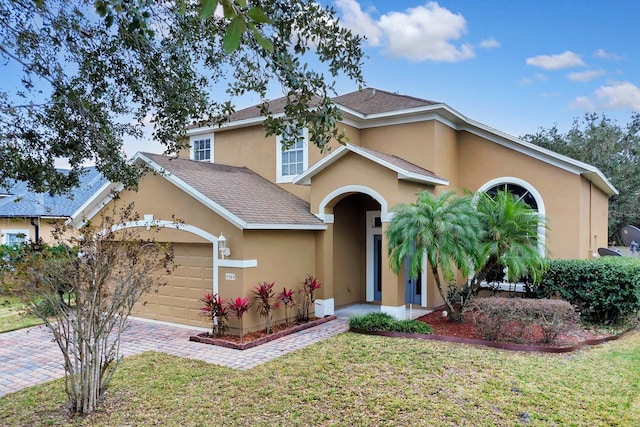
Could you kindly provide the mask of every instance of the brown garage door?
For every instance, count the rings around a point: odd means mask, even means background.
[[[167,279],[168,284],[159,290],[157,294],[148,294],[143,296],[134,309],[133,315],[151,319],[202,327],[208,327],[208,322],[198,313],[202,303],[198,301],[206,293],[212,292],[213,283],[212,250],[212,244],[193,244],[179,243],[174,245],[176,263],[178,267]]]

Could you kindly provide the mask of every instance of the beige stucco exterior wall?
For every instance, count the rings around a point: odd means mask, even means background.
[[[432,171],[438,176],[449,181],[449,186],[439,186],[435,188],[436,193],[453,188],[458,188],[459,163],[458,160],[458,132],[451,128],[439,122],[434,122],[434,131],[435,135],[434,150],[434,158],[435,160]]]
[[[580,238],[581,246],[585,252],[582,257],[588,258],[592,257],[599,247],[608,247],[608,196],[586,179],[582,177],[581,182],[581,199],[582,203],[581,212],[582,216],[581,221],[582,225]]]
[[[257,259],[258,267],[242,269],[242,280],[229,283],[224,278],[225,269],[220,270],[220,285],[222,291],[224,283],[230,290],[230,294],[221,294],[226,298],[235,298],[239,296],[250,296],[255,286],[262,282],[275,282],[274,291],[279,293],[285,287],[296,291],[295,298],[298,303],[302,303],[302,294],[297,293],[307,275],[315,276],[315,250],[316,232],[301,230],[245,230],[244,234],[243,249],[245,259]],[[264,327],[264,319],[259,316],[254,306],[243,318],[243,328],[250,330],[256,330]],[[280,308],[275,312],[274,321],[284,319],[284,309]],[[298,309],[293,309],[291,315],[295,317]],[[239,323],[234,321],[230,326],[237,327]],[[227,269],[237,273],[240,269]]]
[[[420,122],[363,129],[361,132],[361,145],[367,148],[385,153],[393,154],[409,161],[430,171],[435,172],[436,165],[435,150],[435,124],[432,120],[425,122]]]

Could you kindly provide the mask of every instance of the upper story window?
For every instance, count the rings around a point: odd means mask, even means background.
[[[29,240],[29,230],[2,230],[2,245],[18,245],[23,243]]]
[[[205,136],[193,136],[190,138],[191,152],[191,158],[192,160],[209,162],[213,162],[213,135],[207,135]]]
[[[283,151],[283,141],[279,135],[276,139],[276,160],[277,182],[280,183],[292,182],[295,177],[305,171],[308,167],[308,129],[291,129],[294,139],[293,144],[287,149]]]

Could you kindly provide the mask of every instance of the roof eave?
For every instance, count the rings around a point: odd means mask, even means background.
[[[275,224],[253,223],[248,223],[245,228],[247,230],[299,230],[318,231],[325,230],[329,227],[325,224]]]
[[[107,204],[113,199],[115,194],[119,193],[125,187],[119,183],[113,183],[108,181],[100,187],[100,189],[91,197],[72,214],[67,221],[68,224],[76,228],[80,228],[86,220],[90,220]]]
[[[398,176],[398,180],[404,180],[418,183],[423,184],[448,186],[449,182],[448,180],[431,177],[414,173],[406,172],[400,173],[399,171]]]

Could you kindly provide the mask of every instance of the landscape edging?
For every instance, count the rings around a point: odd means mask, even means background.
[[[619,334],[596,339],[590,339],[574,345],[565,347],[554,347],[513,343],[506,343],[474,339],[440,335],[409,333],[386,331],[371,331],[354,328],[350,328],[349,331],[361,334],[382,336],[396,338],[407,338],[457,343],[483,346],[513,351],[556,353],[566,353],[578,350],[583,347],[601,344],[605,342],[616,340],[633,330],[637,329],[637,325],[626,330]]]

